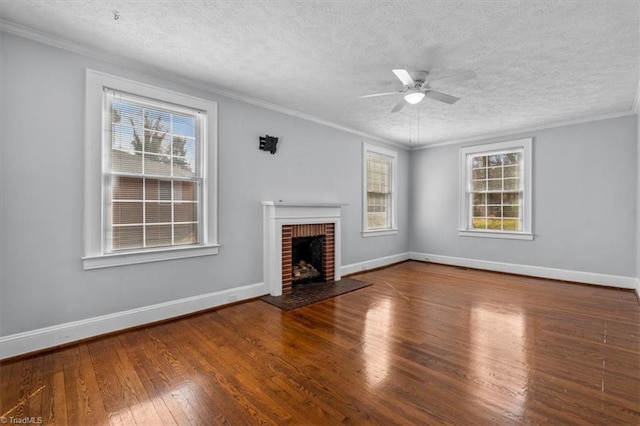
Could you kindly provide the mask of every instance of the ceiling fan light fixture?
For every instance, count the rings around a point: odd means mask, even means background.
[[[404,98],[407,103],[414,104],[420,103],[425,96],[426,95],[422,92],[418,91],[408,92],[404,97]]]

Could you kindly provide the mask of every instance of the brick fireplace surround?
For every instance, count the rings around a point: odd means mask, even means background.
[[[264,261],[264,274],[265,284],[271,295],[278,296],[291,292],[292,286],[292,240],[299,237],[324,236],[322,267],[323,272],[322,279],[329,281],[340,281],[340,222],[341,204],[299,203],[289,203],[266,201],[263,204],[263,223],[264,237],[263,241]]]
[[[333,280],[334,275],[335,227],[334,223],[321,223],[317,224],[310,224],[282,225],[282,250],[282,293],[285,294],[292,292],[292,242],[294,238],[305,237],[324,236],[322,256],[322,279],[328,281]]]

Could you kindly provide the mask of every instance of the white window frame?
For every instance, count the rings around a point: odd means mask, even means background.
[[[459,221],[459,235],[466,237],[478,237],[495,238],[533,240],[532,225],[532,138],[524,138],[516,140],[478,145],[460,148],[459,155],[460,188],[459,193],[460,200]],[[523,163],[522,188],[523,194],[522,207],[522,231],[484,230],[478,230],[470,228],[471,204],[469,194],[471,182],[471,171],[470,160],[472,156],[515,150],[523,150]]]
[[[367,237],[393,235],[398,233],[397,222],[397,159],[398,155],[396,151],[365,143],[363,143],[362,156],[363,181],[362,194],[362,236]],[[368,190],[367,181],[368,171],[367,154],[370,152],[386,156],[392,157],[391,176],[391,184],[390,221],[389,219],[390,226],[386,228],[377,228],[373,229],[367,228],[367,194]]]
[[[219,245],[217,238],[218,231],[217,220],[218,212],[217,191],[217,104],[214,102],[89,69],[87,69],[85,87],[85,140],[84,144],[85,164],[84,238],[83,269],[92,269],[217,254]],[[103,175],[106,165],[106,159],[104,154],[103,93],[106,88],[164,102],[179,105],[206,112],[205,129],[205,139],[202,144],[201,154],[203,171],[202,190],[202,218],[201,229],[202,241],[196,245],[164,247],[149,249],[106,253],[104,247],[105,231],[108,227],[104,206],[106,196]]]

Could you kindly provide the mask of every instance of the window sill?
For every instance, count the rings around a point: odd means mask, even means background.
[[[210,245],[181,247],[148,251],[142,251],[90,256],[82,257],[84,270],[96,269],[103,268],[136,264],[169,260],[203,256],[218,254],[219,245]]]
[[[398,234],[398,229],[396,228],[384,228],[386,229],[372,230],[366,230],[362,231],[362,235],[364,238],[381,236],[385,236]]]
[[[494,238],[505,239],[533,240],[533,233],[517,232],[489,231],[459,230],[459,236],[468,237]]]

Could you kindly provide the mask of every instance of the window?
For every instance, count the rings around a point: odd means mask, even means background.
[[[393,151],[371,145],[363,144],[363,180],[364,184],[363,193],[363,236],[397,234],[396,213],[396,181],[397,153]]]
[[[85,269],[213,254],[217,253],[216,198],[215,190],[216,144],[216,103],[89,70],[87,70],[85,163]]]
[[[460,152],[461,188],[460,235],[505,238],[532,239],[531,228],[531,138],[513,141],[461,148]]]

